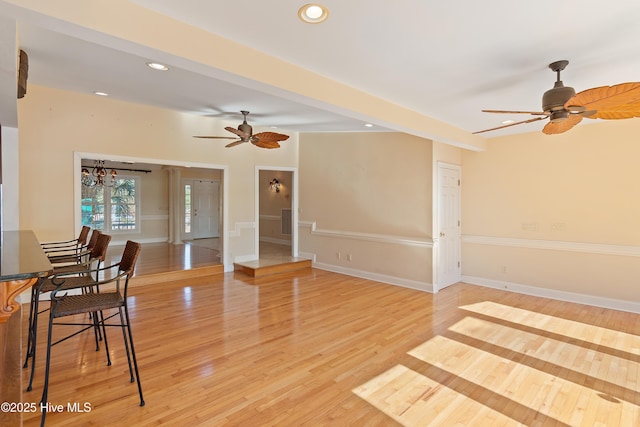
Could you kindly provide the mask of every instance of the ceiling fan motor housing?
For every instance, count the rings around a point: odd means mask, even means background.
[[[542,107],[544,112],[548,113],[552,113],[556,111],[565,111],[565,103],[576,94],[575,90],[571,87],[565,87],[561,81],[557,81],[552,89],[545,92],[542,99]]]
[[[249,140],[251,138],[252,134],[252,126],[244,122],[238,126],[238,130],[245,133],[247,136],[246,140],[243,138],[241,139],[245,142]]]
[[[246,123],[247,122],[243,123],[238,126],[238,130],[239,130],[246,133],[250,135],[252,134],[252,126],[248,124]]]

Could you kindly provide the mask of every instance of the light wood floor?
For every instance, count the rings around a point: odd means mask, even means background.
[[[199,245],[195,244],[145,243],[141,251],[137,263],[135,273],[138,276],[168,272],[169,271],[186,270],[194,268],[203,267],[221,263],[219,256],[219,251],[207,244]],[[121,258],[124,245],[121,246],[111,245],[108,250],[104,265],[111,265],[117,263]]]
[[[217,238],[212,239],[201,239],[181,244],[157,243],[148,243],[144,244],[137,263],[135,275],[140,276],[183,270],[187,270],[214,265],[221,264],[220,252],[218,248],[219,243]],[[260,242],[259,253],[259,260],[255,261],[256,266],[265,265],[270,265],[289,262],[295,258],[291,257],[291,246],[275,244],[268,242]],[[108,250],[104,265],[115,264],[120,260],[124,246],[110,246]]]
[[[190,280],[131,288],[132,321],[146,404],[140,408],[135,384],[129,383],[121,336],[116,330],[109,334],[113,365],[107,368],[103,351],[96,352],[91,334],[86,333],[53,348],[49,401],[54,404],[90,403],[92,412],[48,414],[47,423],[53,426],[104,425],[302,426],[395,426],[510,426],[523,425],[548,426],[640,426],[640,315],[531,297],[464,284],[454,285],[435,295],[314,269],[307,272],[252,279],[237,273],[222,274],[205,280]],[[39,402],[44,367],[40,356],[34,390],[24,394],[24,401]],[[26,426],[38,425],[39,413],[25,415]],[[39,348],[44,349],[45,329],[40,332]]]

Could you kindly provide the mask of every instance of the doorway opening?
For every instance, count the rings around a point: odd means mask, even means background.
[[[297,234],[297,175],[295,169],[260,167],[256,171],[256,241],[255,245],[258,259],[263,260],[290,262],[293,257],[298,257]]]
[[[182,230],[181,238],[184,242],[194,246],[212,249],[219,252],[220,248],[221,206],[222,204],[219,179],[204,178],[182,178],[181,193]],[[221,171],[215,170],[206,171],[207,175],[216,175]]]
[[[110,231],[113,235],[112,245],[122,244],[129,239],[137,241],[145,245],[154,245],[154,250],[163,245],[173,248],[163,249],[174,255],[178,249],[184,246],[184,254],[179,257],[192,268],[195,262],[208,265],[223,264],[225,271],[233,271],[233,266],[225,249],[228,244],[223,229],[228,212],[227,206],[226,182],[228,170],[227,166],[188,162],[171,162],[151,159],[133,158],[95,153],[74,152],[74,169],[76,176],[80,177],[82,168],[92,164],[97,159],[106,159],[105,165],[118,169],[118,179],[132,175],[140,180],[135,188],[136,204],[131,204],[127,212],[131,213],[126,219],[127,229]],[[75,227],[79,230],[91,207],[92,218],[100,218],[94,214],[101,211],[92,205],[88,207],[83,192],[83,184],[78,180],[74,180],[75,210],[78,214],[75,219]],[[200,196],[196,201],[198,209],[198,216],[185,216],[185,197],[182,184],[183,180],[191,181],[191,185]],[[185,233],[187,220],[192,234]],[[186,237],[190,245],[181,245]],[[130,225],[132,218],[136,220],[134,228]],[[202,187],[211,187],[211,191],[207,191]],[[191,200],[191,208],[196,208]],[[200,221],[200,212],[204,213]],[[208,259],[204,254],[211,254]]]
[[[183,209],[184,215],[183,240],[189,240],[219,238],[220,234],[220,185],[219,181],[196,179],[183,179]]]

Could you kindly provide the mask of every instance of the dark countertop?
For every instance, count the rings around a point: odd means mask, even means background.
[[[39,277],[45,277],[51,274],[52,270],[52,266],[40,245],[35,235],[32,231],[2,231],[0,238],[0,282],[22,280]]]

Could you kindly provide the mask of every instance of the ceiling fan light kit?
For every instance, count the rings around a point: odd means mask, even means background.
[[[193,136],[197,138],[220,139],[236,139],[236,140],[226,145],[227,148],[235,146],[240,144],[249,142],[258,147],[268,149],[280,148],[279,141],[287,140],[290,136],[273,132],[261,132],[253,135],[252,126],[248,124],[247,119],[248,111],[242,110],[241,113],[243,116],[243,121],[237,128],[225,127],[226,130],[236,135],[239,139],[234,137],[212,136]]]
[[[623,83],[613,86],[605,86],[585,90],[577,94],[573,88],[564,85],[560,77],[560,72],[565,69],[570,61],[562,60],[549,64],[549,68],[557,74],[557,79],[553,88],[546,91],[542,96],[542,112],[497,110],[481,110],[484,112],[504,114],[529,114],[537,117],[475,132],[474,134],[497,130],[516,125],[547,119],[550,119],[543,129],[544,134],[559,134],[569,130],[582,121],[583,117],[594,119],[622,119],[640,117],[640,82]]]

